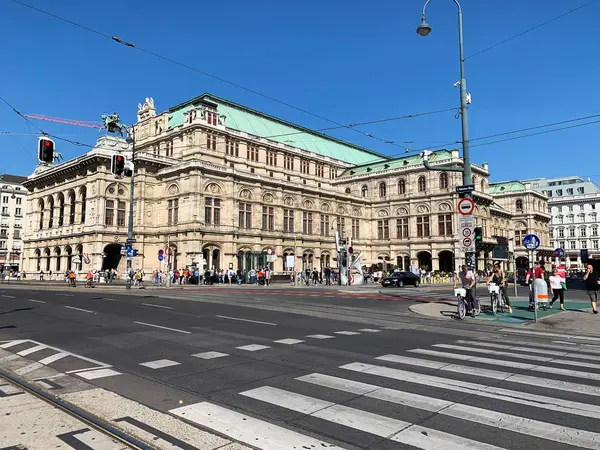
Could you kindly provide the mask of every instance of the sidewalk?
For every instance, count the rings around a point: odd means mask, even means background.
[[[596,333],[600,332],[600,318],[592,314],[589,302],[580,302],[574,301],[566,303],[566,311],[560,311],[558,303],[554,304],[554,308],[546,311],[540,308],[538,312],[538,324],[534,324],[534,312],[528,310],[528,299],[524,297],[517,297],[510,301],[513,309],[512,315],[506,312],[493,315],[490,310],[489,302],[484,301],[481,303],[482,309],[481,315],[472,319],[469,315],[466,320],[486,321],[496,323],[508,323],[533,326],[545,329],[551,328],[557,329],[585,331],[579,328],[579,322],[594,324],[590,332]],[[442,300],[435,302],[418,303],[409,307],[410,312],[430,317],[447,320],[456,320],[457,302],[453,300]]]

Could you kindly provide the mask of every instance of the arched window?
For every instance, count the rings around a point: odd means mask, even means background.
[[[472,184],[475,185],[476,185],[477,179],[475,175],[473,175],[472,178]]]
[[[63,193],[59,193],[58,197],[59,205],[59,209],[58,226],[62,226],[64,223],[64,217],[65,201]]]
[[[39,201],[39,215],[40,213],[39,228],[40,230],[43,229],[44,223],[44,211],[45,205],[43,200],[41,198]]]
[[[448,174],[444,172],[440,174],[439,181],[439,185],[440,189],[447,189],[448,187],[449,182],[448,181]]]
[[[80,191],[81,197],[81,223],[85,223],[86,213],[86,204],[87,190],[85,186],[83,186]]]
[[[403,195],[406,194],[406,182],[404,179],[400,179],[398,183],[398,191],[399,195]]]
[[[523,211],[523,201],[521,199],[517,199],[519,200],[516,200],[516,211],[521,212]]]
[[[75,209],[76,201],[75,192],[71,190],[69,194],[69,202],[70,206],[69,215],[69,225],[73,225],[75,221]]]
[[[386,186],[385,182],[381,182],[379,185],[379,196],[383,198],[387,197],[386,196]]]
[[[348,194],[352,193],[351,192],[351,190],[349,187],[345,189],[345,193]]]
[[[48,227],[51,228],[53,227],[54,213],[54,200],[52,196],[51,195],[48,199],[49,216],[49,220]]]
[[[481,181],[481,187],[480,189],[482,193],[485,191],[485,181],[483,178]]]
[[[365,198],[367,197],[368,193],[368,189],[366,185],[363,185],[361,189],[361,196]]]
[[[426,184],[426,180],[425,176],[420,176],[418,179],[418,191],[421,192],[426,192],[427,187]]]

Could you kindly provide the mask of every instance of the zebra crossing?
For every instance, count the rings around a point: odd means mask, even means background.
[[[518,449],[575,448],[600,449],[600,365],[594,363],[600,354],[600,347],[582,344],[564,346],[517,339],[502,340],[455,340],[407,350],[400,354],[384,354],[367,361],[355,361],[338,367],[300,375],[290,380],[274,380],[241,390],[219,404],[218,398],[211,402],[205,401],[172,409],[171,413],[190,422],[260,449],[343,448],[368,448],[385,441],[384,448],[457,449]]]

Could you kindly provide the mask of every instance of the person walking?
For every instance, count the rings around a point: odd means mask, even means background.
[[[596,272],[591,264],[587,264],[587,272],[584,274],[583,279],[585,282],[587,293],[590,299],[593,311],[594,314],[598,314],[597,306],[598,296],[598,292],[600,289],[600,274]]]
[[[552,274],[549,278],[550,284],[550,293],[554,295],[550,303],[549,307],[553,309],[553,303],[560,297],[560,309],[565,311],[564,304],[564,293],[563,278],[559,276],[556,268],[552,269]]]

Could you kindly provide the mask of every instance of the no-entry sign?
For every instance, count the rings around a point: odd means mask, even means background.
[[[460,200],[459,200],[457,209],[460,214],[466,216],[470,215],[474,212],[475,205],[472,199],[468,198],[464,198]]]

